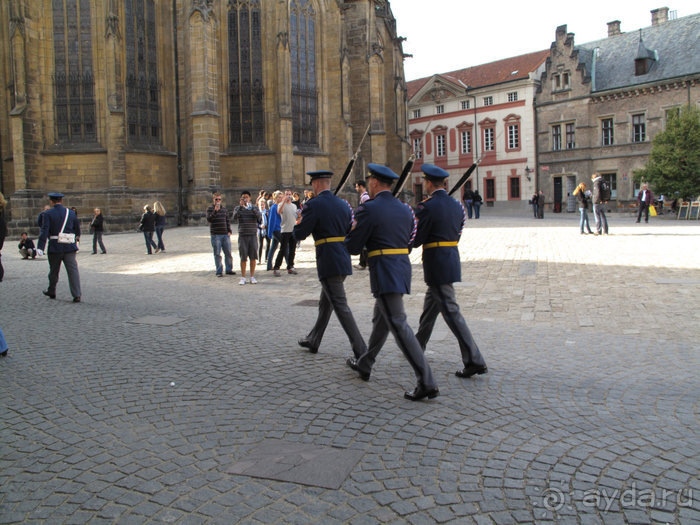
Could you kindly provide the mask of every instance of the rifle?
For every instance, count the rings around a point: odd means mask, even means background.
[[[410,155],[408,160],[404,167],[400,176],[392,192],[392,196],[397,196],[402,190],[410,174],[412,168],[414,164],[416,157],[416,152],[414,151]],[[426,132],[432,121],[428,121],[428,123],[421,136],[419,143],[419,149],[422,148],[422,142]]]
[[[359,144],[357,149],[347,165],[344,173],[337,187],[334,191],[334,195],[337,195],[346,183],[349,178],[355,162],[359,154],[362,145],[371,127],[371,122],[367,127],[365,132]]]
[[[448,193],[448,195],[452,195],[462,187],[467,181],[482,159],[480,158],[469,167],[463,175]]]

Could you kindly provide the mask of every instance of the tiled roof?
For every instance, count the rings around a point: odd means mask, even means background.
[[[453,82],[460,81],[471,88],[482,87],[520,79],[528,78],[529,73],[535,71],[546,59],[549,55],[550,49],[522,55],[438,75]],[[409,101],[434,75],[407,82],[407,93]]]
[[[695,14],[641,29],[641,36],[644,48],[652,52],[656,58],[647,74],[635,76],[635,59],[640,53],[640,30],[638,30],[575,46],[579,53],[579,60],[586,65],[586,73],[593,81],[592,91],[596,92],[652,82],[700,73],[700,14]]]

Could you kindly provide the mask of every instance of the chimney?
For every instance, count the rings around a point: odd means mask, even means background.
[[[621,34],[620,27],[621,22],[619,20],[615,20],[607,23],[608,29],[608,37],[610,37]]]
[[[657,26],[668,21],[668,15],[669,7],[663,7],[651,11],[652,19],[652,26]]]

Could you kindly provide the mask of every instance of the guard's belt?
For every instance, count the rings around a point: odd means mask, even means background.
[[[368,254],[368,258],[380,255],[389,255],[404,254],[408,254],[409,250],[406,248],[396,248],[394,249],[381,249],[370,251]]]
[[[52,239],[57,240],[58,238],[58,236],[50,236],[49,239]]]
[[[438,247],[449,247],[456,246],[458,245],[458,241],[441,241],[437,242],[434,242],[423,245],[423,249],[428,249]]]
[[[319,239],[314,242],[315,246],[316,246],[327,243],[342,242],[345,240],[345,237],[329,237],[327,238]]]

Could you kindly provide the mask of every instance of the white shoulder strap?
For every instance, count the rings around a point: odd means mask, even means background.
[[[70,210],[68,209],[66,209],[66,216],[63,223],[61,230],[59,233],[63,233],[68,219]]]

